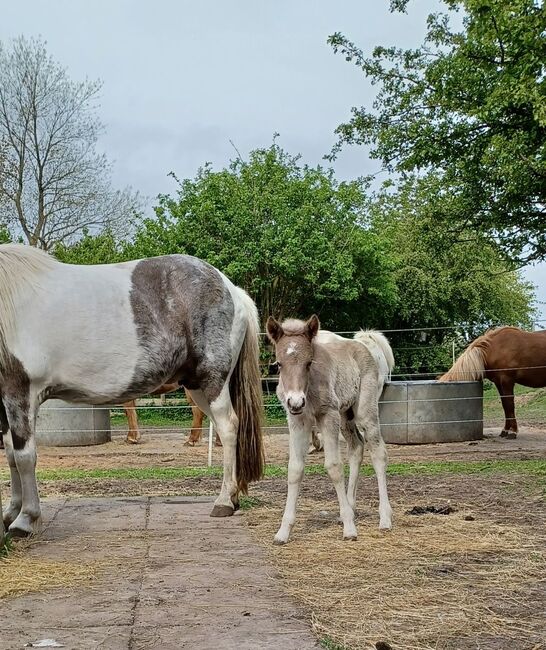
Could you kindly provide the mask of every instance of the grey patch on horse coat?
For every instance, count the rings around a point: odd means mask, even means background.
[[[13,447],[17,450],[23,449],[27,441],[32,436],[32,430],[29,420],[29,398],[30,380],[21,362],[12,355],[8,355],[6,367],[2,370],[1,389],[0,393],[2,402],[3,415],[0,419],[2,423],[2,430],[4,434],[5,417],[11,433]]]
[[[232,365],[232,357],[230,337],[234,314],[234,304],[229,290],[218,271],[207,263],[191,256],[173,255],[143,260],[136,265],[132,274],[131,304],[141,350],[132,381],[128,392],[141,394],[172,380],[191,389],[202,389],[210,403],[218,396],[224,385]]]

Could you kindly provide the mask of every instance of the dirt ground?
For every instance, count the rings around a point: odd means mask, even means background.
[[[185,446],[186,434],[169,432],[157,432],[144,434],[139,444],[133,445],[125,443],[125,431],[113,431],[112,442],[97,446],[79,447],[39,447],[38,468],[43,469],[71,468],[90,469],[133,468],[155,466],[169,467],[202,466],[207,465],[208,449],[206,439],[194,448]],[[474,460],[546,458],[546,431],[529,427],[522,427],[516,440],[508,440],[499,437],[497,429],[486,429],[483,440],[470,442],[424,445],[388,445],[390,462],[413,462],[451,460]],[[288,457],[288,435],[284,433],[270,433],[265,436],[266,459],[269,464],[287,465]],[[307,463],[312,464],[323,463],[323,453],[313,453],[308,456]],[[222,465],[222,449],[213,447],[213,465]]]
[[[546,507],[543,477],[514,472],[495,474],[391,475],[387,481],[394,512],[394,528],[389,534],[378,531],[377,488],[375,477],[362,477],[359,490],[358,540],[353,543],[342,542],[334,490],[327,476],[305,476],[297,520],[289,545],[275,548],[271,542],[281,519],[286,493],[286,479],[270,479],[250,487],[251,507],[242,516],[255,543],[260,546],[272,572],[279,572],[287,592],[303,609],[305,620],[311,623],[316,635],[330,650],[371,650],[381,641],[393,650],[546,650]],[[91,469],[206,466],[207,442],[195,447],[184,447],[185,436],[168,433],[146,434],[139,445],[126,445],[123,431],[114,432],[112,443],[95,447],[69,448],[42,447],[39,451],[39,469]],[[436,461],[521,460],[546,458],[546,431],[523,426],[516,441],[499,438],[497,430],[486,430],[483,441],[416,446],[388,446],[391,463]],[[217,476],[178,479],[97,479],[40,481],[42,498],[68,498],[72,509],[78,509],[78,497],[149,498],[173,495],[216,495],[221,481]],[[277,433],[266,436],[267,462],[286,466],[288,455],[287,434]],[[452,514],[414,516],[407,513],[415,506],[451,506]],[[182,526],[176,533],[181,537],[179,553],[196,553]],[[307,463],[322,464],[323,453],[310,454]],[[213,449],[213,465],[221,465],[222,449]]]

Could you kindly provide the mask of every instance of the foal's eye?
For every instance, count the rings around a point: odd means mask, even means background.
[[[312,363],[310,360],[308,363],[307,361],[306,368],[309,369],[310,369],[310,368],[312,364]]]

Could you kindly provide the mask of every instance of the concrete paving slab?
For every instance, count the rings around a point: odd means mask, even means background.
[[[93,499],[48,501],[44,505],[44,534],[26,551],[36,558],[72,562],[96,562],[100,568],[98,578],[83,586],[33,593],[1,602],[0,650],[23,649],[24,644],[46,638],[55,639],[69,650],[100,648],[106,650],[181,649],[262,649],[304,650],[318,648],[305,613],[286,595],[274,569],[267,564],[263,550],[253,542],[241,515],[225,519],[210,519],[209,514],[212,504],[210,498],[137,498],[127,499]]]

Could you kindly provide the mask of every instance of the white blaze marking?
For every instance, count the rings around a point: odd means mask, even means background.
[[[296,347],[292,342],[288,347],[286,351],[286,352],[288,355],[292,355],[296,353]]]

